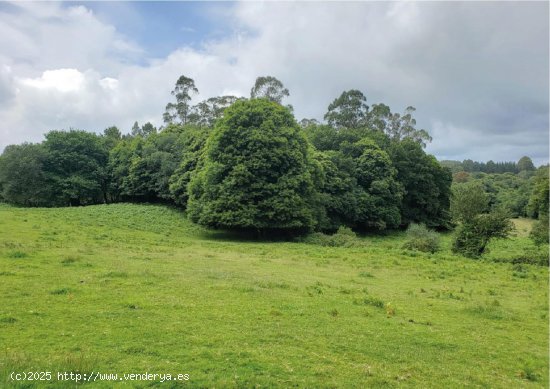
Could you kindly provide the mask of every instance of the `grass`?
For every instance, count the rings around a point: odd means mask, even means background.
[[[245,241],[204,230],[189,223],[181,212],[162,206],[119,204],[61,209],[25,209],[0,205],[0,387],[73,388],[75,383],[58,381],[13,383],[8,376],[11,371],[150,373],[190,374],[188,383],[135,381],[120,384],[124,387],[158,388],[195,387],[283,387],[334,388],[393,387],[452,388],[459,387],[530,388],[548,387],[548,268],[510,261],[526,250],[536,250],[524,233],[509,240],[493,242],[485,259],[473,261],[450,253],[451,235],[442,237],[442,250],[434,254],[403,250],[404,233],[358,238],[365,243],[357,247],[324,247],[306,243]],[[86,388],[110,388],[111,382],[81,383]]]

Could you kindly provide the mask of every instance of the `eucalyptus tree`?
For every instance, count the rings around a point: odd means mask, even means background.
[[[183,124],[187,124],[191,109],[190,103],[194,94],[200,93],[195,85],[194,80],[183,75],[177,80],[174,90],[170,93],[177,99],[175,103],[170,102],[166,105],[165,112],[163,115],[163,119],[166,124],[174,123],[178,121]]]

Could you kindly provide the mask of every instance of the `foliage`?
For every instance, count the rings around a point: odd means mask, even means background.
[[[287,88],[285,88],[282,82],[276,78],[271,76],[264,76],[257,78],[253,87],[250,93],[251,99],[264,98],[275,103],[282,104],[282,99],[289,96],[289,92]]]
[[[67,132],[61,131],[52,131],[47,134],[44,146],[47,155],[44,165],[45,174],[51,179],[56,190],[54,204],[78,205],[91,204],[107,200],[108,181],[107,168],[108,152],[101,138],[95,134],[82,131],[72,130]]]
[[[450,206],[450,211],[454,220],[458,222],[466,223],[474,219],[475,216],[488,211],[488,204],[489,200],[481,183],[477,182],[467,182],[469,183],[455,184],[452,185],[452,190]]]
[[[108,164],[107,168],[110,179],[109,187],[110,201],[118,201],[131,198],[133,194],[129,181],[129,176],[130,168],[135,157],[139,155],[143,147],[144,140],[140,137],[124,139],[111,149],[109,153]]]
[[[324,118],[330,126],[337,129],[342,128],[357,128],[365,125],[369,108],[366,104],[366,97],[358,90],[348,90],[350,91],[345,91],[328,106],[327,112],[324,116]]]
[[[550,233],[549,229],[549,225],[548,214],[541,214],[541,217],[534,224],[530,234],[530,238],[536,243],[534,244],[540,245],[545,243],[549,243],[550,239],[549,238]]]
[[[320,232],[316,232],[309,235],[301,241],[309,244],[313,244],[326,247],[360,247],[364,245],[357,237],[357,235],[349,228],[344,226],[340,226],[334,234],[330,235],[325,234]]]
[[[534,165],[531,159],[527,156],[523,156],[518,162],[517,164],[517,168],[519,172],[526,171],[532,171],[536,170]]]
[[[422,129],[415,129],[416,121],[412,115],[416,108],[409,106],[402,115],[398,113],[391,113],[388,108],[381,111],[382,115],[378,114],[376,110],[373,110],[370,120],[372,122],[378,123],[378,127],[381,127],[391,140],[395,141],[399,141],[407,139],[414,141],[423,147],[428,143],[432,141],[432,138],[426,130]]]
[[[440,165],[434,156],[426,154],[419,143],[408,138],[400,142],[392,143],[390,150],[390,155],[393,164],[397,171],[397,179],[404,187],[404,194],[401,206],[402,224],[406,225],[412,222],[425,224],[429,227],[438,228],[448,228],[450,223],[449,209],[451,192],[450,190],[452,178],[449,170]]]
[[[407,249],[433,253],[439,250],[440,246],[440,241],[439,234],[436,232],[427,228],[424,224],[411,223],[407,229],[406,234],[408,239],[404,246]]]
[[[189,184],[190,196],[188,206],[189,214],[192,220],[200,224],[214,228],[242,230],[257,230],[260,234],[269,231],[307,231],[314,226],[314,212],[310,201],[313,196],[314,189],[309,167],[308,144],[300,128],[287,108],[266,99],[253,99],[246,101],[238,101],[226,110],[224,117],[216,123],[216,127],[207,142],[205,153],[205,161],[201,171],[194,175]]]
[[[119,129],[115,126],[113,126],[106,128],[103,132],[103,141],[108,151],[112,150],[122,139],[122,135]]]
[[[239,99],[234,96],[220,96],[218,97],[212,97],[205,100],[192,107],[188,122],[203,127],[213,127],[216,121],[222,117],[225,109]]]
[[[366,229],[383,229],[397,227],[401,221],[399,207],[402,194],[402,188],[395,178],[396,172],[387,153],[382,150],[372,141],[366,138],[350,144],[344,141],[342,151],[333,151],[319,152],[316,157],[321,165],[323,170],[324,178],[319,185],[321,201],[326,211],[327,220],[320,227],[324,230],[335,230],[341,225],[346,225],[350,227]]]
[[[154,133],[146,138],[138,152],[134,154],[131,160],[126,181],[126,194],[133,198],[148,201],[159,199],[171,199],[171,194],[169,188],[169,181],[172,175],[180,163],[182,147],[181,143],[178,141],[179,133],[174,131],[164,131],[158,134]]]
[[[453,181],[457,183],[464,183],[469,181],[470,179],[470,174],[466,172],[462,171],[460,171],[453,174]]]
[[[145,123],[144,125],[140,127],[138,122],[136,121],[133,126],[131,130],[131,136],[135,137],[139,136],[144,138],[157,133],[157,129],[149,122]]]
[[[255,229],[265,231],[270,228],[303,231],[314,227],[323,231],[336,231],[340,226],[379,230],[398,227],[412,221],[425,223],[431,227],[447,227],[448,221],[449,178],[434,158],[425,154],[421,147],[427,139],[421,130],[416,130],[411,106],[402,115],[393,113],[386,104],[376,104],[369,110],[365,97],[358,89],[345,92],[329,106],[328,125],[321,125],[314,119],[303,119],[303,133],[288,110],[285,118],[279,113],[264,120],[251,108],[242,121],[226,120],[225,116],[235,104],[246,104],[234,96],[211,97],[191,107],[192,95],[198,92],[193,79],[181,75],[172,92],[176,102],[168,104],[164,116],[166,127],[157,129],[149,122],[141,127],[136,120],[130,134],[122,134],[117,127],[106,128],[102,136],[70,135],[71,141],[56,143],[47,139],[44,143],[44,162],[39,159],[33,174],[41,189],[52,188],[43,203],[49,205],[84,205],[102,202],[132,201],[169,202],[186,208],[190,197],[196,200],[190,210],[202,224]],[[267,75],[257,79],[250,96],[280,105],[289,92],[279,80]],[[19,200],[7,193],[17,187],[22,196],[33,185],[21,178],[16,186],[14,175],[4,174],[5,179],[0,178],[1,197],[14,203],[36,204],[37,200]],[[220,143],[219,127],[231,134],[228,145]],[[72,168],[67,161],[67,156],[77,161]],[[52,133],[52,139],[60,138]]]
[[[441,164],[446,167],[449,167],[453,173],[456,173],[462,171],[470,173],[477,172],[481,172],[490,174],[497,173],[497,174],[504,173],[511,173],[516,174],[522,172],[531,172],[535,170],[532,160],[528,157],[524,155],[517,163],[512,161],[500,162],[495,162],[491,160],[484,162],[475,161],[468,159],[462,161],[446,160],[442,160]]]
[[[170,196],[176,204],[186,208],[189,197],[188,185],[199,164],[210,131],[192,125],[181,127],[181,133],[180,138],[182,143],[181,158],[181,162],[172,175],[169,180],[169,186]]]
[[[310,126],[316,126],[320,124],[319,121],[313,118],[307,119],[309,118],[302,118],[299,123],[302,128],[306,128]]]
[[[0,197],[5,201],[13,204],[25,206],[48,206],[54,204],[55,190],[53,183],[44,170],[44,165],[47,159],[47,152],[42,144],[33,144],[25,143],[21,145],[13,145],[7,146],[0,158]]]
[[[506,238],[513,229],[513,225],[505,213],[496,211],[488,214],[479,214],[474,216],[470,219],[462,224],[457,229],[455,239],[453,243],[453,251],[472,258],[476,258],[482,255],[485,251],[490,240],[494,238]]]
[[[190,102],[192,98],[191,95],[198,93],[198,90],[195,85],[194,80],[183,75],[178,78],[174,89],[171,93],[176,99],[175,103],[170,102],[166,105],[165,112],[163,116],[163,119],[166,124],[175,123],[177,118],[183,125],[187,123],[191,111]]]
[[[529,249],[525,250],[519,255],[515,256],[507,261],[513,264],[525,264],[541,266],[549,266],[549,251],[545,248],[541,250],[541,246],[543,242],[536,244],[538,247],[534,249]],[[548,243],[548,241],[545,242]]]
[[[527,207],[529,215],[534,218],[540,218],[543,214],[547,219],[549,210],[550,185],[549,180],[549,166],[543,166],[538,169],[535,176],[532,190]]]
[[[487,175],[482,173],[478,173],[474,175],[474,179],[481,181],[489,197],[489,204],[492,209],[500,208],[504,208],[514,217],[523,217],[527,216],[527,207],[533,184],[533,180],[530,176],[526,176],[521,173],[517,174],[508,173]]]

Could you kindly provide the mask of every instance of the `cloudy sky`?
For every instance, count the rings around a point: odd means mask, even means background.
[[[298,120],[304,117],[322,119],[328,104],[344,90],[359,89],[366,95],[369,104],[383,102],[399,113],[410,105],[415,106],[418,127],[426,129],[435,139],[426,149],[440,159],[515,160],[529,154],[537,164],[548,163],[549,109],[549,2],[277,2],[215,3],[170,2],[160,3],[134,2],[76,2],[64,3],[0,2],[0,151],[8,144],[42,140],[48,130],[76,128],[99,132],[113,124],[128,133],[134,121],[162,125],[162,114],[176,80],[182,74],[194,79],[200,92],[195,101],[226,94],[248,96],[256,76],[271,75],[280,79],[291,92],[287,102],[293,105]]]

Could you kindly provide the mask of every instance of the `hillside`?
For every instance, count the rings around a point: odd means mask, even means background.
[[[450,236],[444,236],[444,250],[434,255],[403,250],[404,233],[361,237],[362,247],[332,248],[303,243],[245,241],[222,233],[210,232],[188,222],[183,213],[163,206],[116,204],[84,207],[23,209],[0,204],[0,386],[16,386],[7,378],[12,371],[138,373],[189,374],[189,382],[127,382],[128,387],[289,387],[480,387],[505,388],[548,387],[548,268],[507,263],[526,249],[535,250],[526,233],[530,223],[522,218],[515,239],[494,242],[485,260],[473,260],[450,254]],[[61,383],[53,378],[49,387],[74,387],[74,382]],[[95,381],[84,387],[113,387],[108,381]]]

